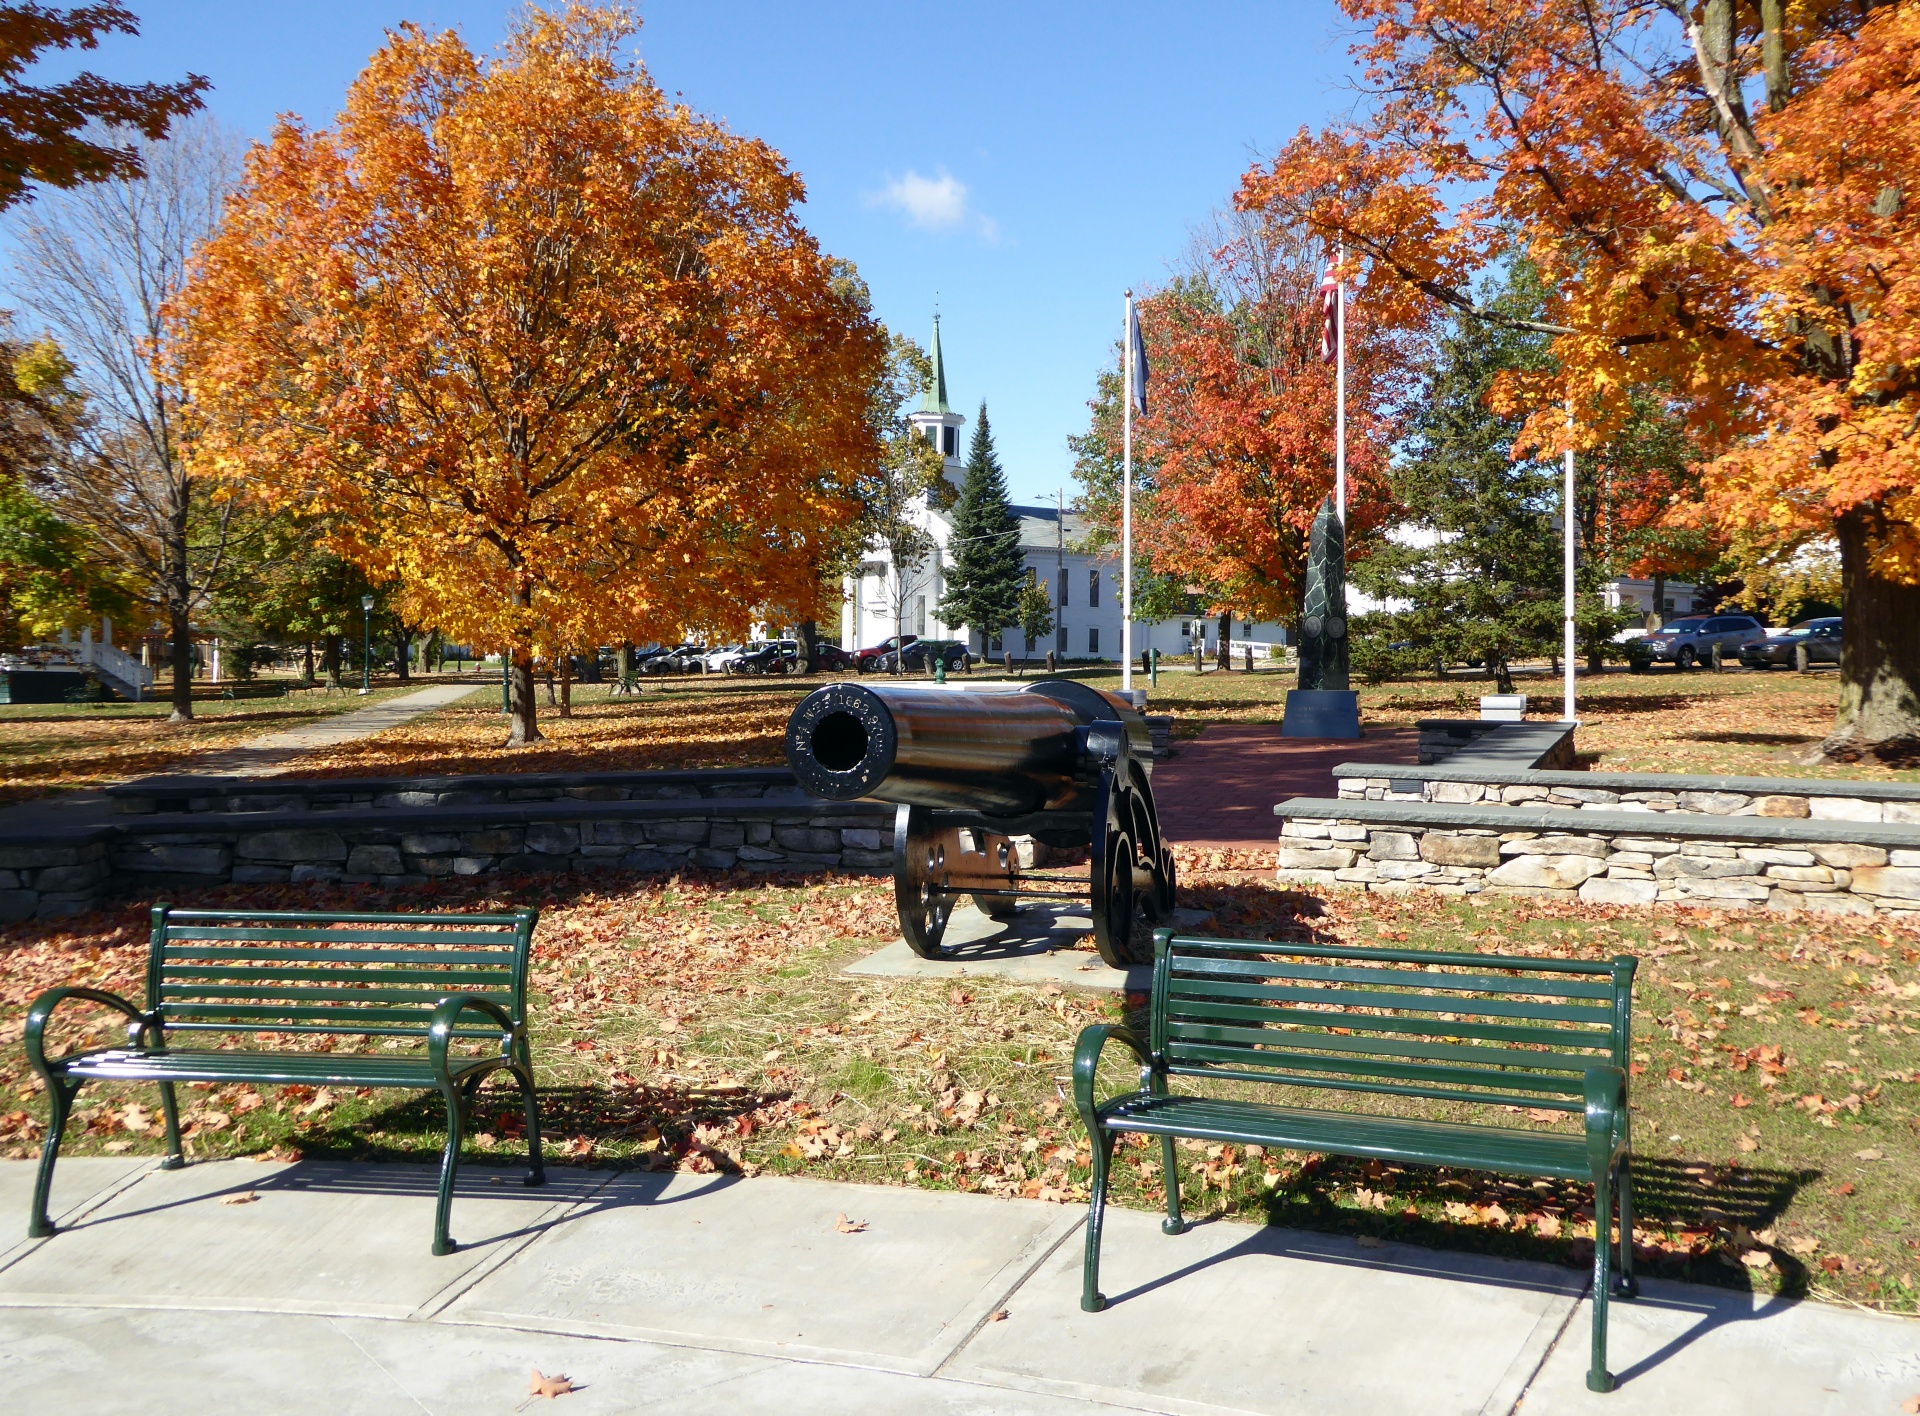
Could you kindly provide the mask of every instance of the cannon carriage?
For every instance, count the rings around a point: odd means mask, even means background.
[[[954,907],[968,895],[992,918],[1010,918],[1022,898],[1089,900],[1096,948],[1109,965],[1122,968],[1151,961],[1151,927],[1171,921],[1174,893],[1173,855],[1161,835],[1150,787],[1153,754],[1145,718],[1127,701],[1072,680],[1046,679],[1025,684],[954,689],[918,685],[837,683],[813,692],[794,709],[786,736],[787,758],[804,790],[828,800],[876,799],[897,805],[894,839],[896,902],[904,939],[923,958],[945,957],[942,939]],[[1066,870],[1037,868],[1022,848],[1024,837],[1054,849],[1089,851],[1085,881]]]

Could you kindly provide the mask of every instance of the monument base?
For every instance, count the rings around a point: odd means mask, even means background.
[[[1346,690],[1310,690],[1294,689],[1287,692],[1282,728],[1282,737],[1354,740],[1360,738],[1357,692]]]

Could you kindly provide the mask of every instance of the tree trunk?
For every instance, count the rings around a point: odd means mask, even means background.
[[[337,634],[328,634],[324,640],[323,663],[328,689],[336,689],[341,686],[343,636]]]
[[[403,684],[410,682],[411,661],[412,657],[411,636],[407,630],[396,631],[394,642],[395,657],[398,680]]]
[[[618,694],[629,695],[638,692],[634,647],[630,642],[623,642],[618,651],[617,666],[618,682],[615,690]]]
[[[315,681],[315,661],[313,640],[310,638],[304,641],[304,655],[302,677],[302,682],[310,687]]]
[[[1843,623],[1839,700],[1834,731],[1819,749],[1829,760],[1852,761],[1868,756],[1899,764],[1920,759],[1920,631],[1920,586],[1903,585],[1879,576],[1870,567],[1873,523],[1869,513],[1857,511],[1841,516],[1837,523],[1841,551]]]
[[[813,672],[817,661],[819,640],[817,623],[809,618],[800,622],[797,627],[797,636],[800,648],[800,673],[809,675]]]
[[[1665,573],[1657,573],[1653,578],[1653,603],[1646,625],[1649,632],[1662,628],[1664,624],[1664,592],[1666,581]]]
[[[527,745],[543,740],[538,728],[532,653],[530,649],[517,646],[510,650],[509,693],[511,722],[506,747]]]
[[[170,608],[170,652],[172,671],[170,723],[178,724],[193,721],[192,695],[193,657],[190,618],[184,607]]]
[[[560,659],[560,687],[559,716],[564,719],[570,719],[572,715],[571,694],[573,676],[572,671],[572,654],[563,652]]]
[[[1232,615],[1230,611],[1221,613],[1219,618],[1218,641],[1216,648],[1218,666],[1221,670],[1230,671],[1232,666],[1231,661],[1231,653]]]

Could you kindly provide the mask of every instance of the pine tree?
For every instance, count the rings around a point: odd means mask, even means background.
[[[1004,475],[995,452],[986,406],[983,401],[972,436],[963,484],[953,511],[952,562],[939,612],[948,624],[966,626],[981,633],[983,652],[996,634],[1016,622],[1019,597],[1025,579],[1017,522],[1010,505]]]

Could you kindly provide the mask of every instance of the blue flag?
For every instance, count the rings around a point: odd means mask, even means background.
[[[1129,396],[1135,409],[1143,415],[1147,412],[1147,390],[1149,367],[1141,331],[1136,311],[1130,305],[1128,317],[1128,341],[1131,357],[1131,374]]]

